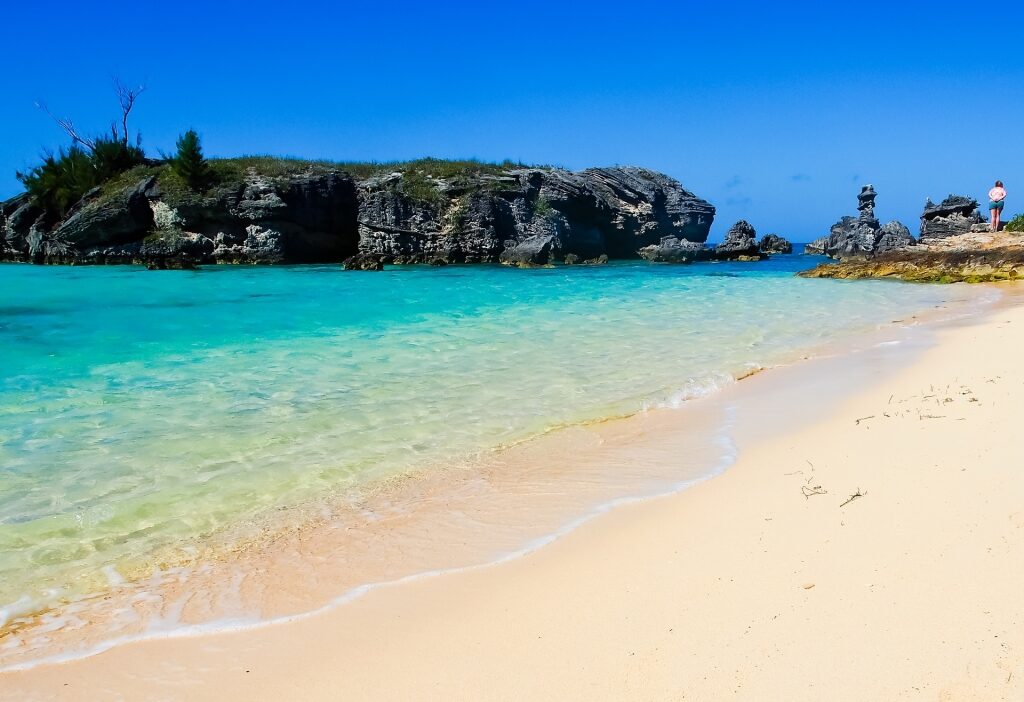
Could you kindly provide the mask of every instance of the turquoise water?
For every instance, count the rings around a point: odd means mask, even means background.
[[[390,477],[453,461],[566,424],[624,414],[705,394],[753,368],[791,360],[813,348],[935,306],[957,293],[950,287],[798,279],[793,272],[815,261],[791,255],[766,262],[667,266],[638,263],[532,270],[496,267],[399,268],[380,273],[343,272],[334,266],[213,267],[194,272],[0,265],[0,592],[0,621],[143,573],[199,540],[276,509],[331,494],[357,494]]]

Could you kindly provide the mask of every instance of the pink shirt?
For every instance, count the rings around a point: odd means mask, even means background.
[[[990,190],[988,195],[990,200],[996,202],[1004,200],[1006,196],[1006,192],[1004,188],[1000,187],[995,187]]]

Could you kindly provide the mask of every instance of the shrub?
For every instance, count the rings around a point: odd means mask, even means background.
[[[1005,225],[1005,230],[1011,232],[1024,232],[1024,214],[1017,214]]]
[[[90,156],[96,174],[97,184],[103,183],[143,163],[145,159],[144,153],[140,147],[127,144],[123,141],[110,138],[97,138]]]
[[[144,155],[141,149],[110,138],[96,138],[92,151],[88,151],[76,144],[66,149],[60,149],[56,154],[48,153],[43,157],[43,162],[26,173],[15,174],[37,205],[47,212],[63,217],[89,190],[144,162]]]
[[[202,192],[209,186],[211,179],[211,170],[203,154],[198,134],[193,129],[189,130],[179,137],[176,143],[177,151],[171,162],[172,169],[193,191]]]

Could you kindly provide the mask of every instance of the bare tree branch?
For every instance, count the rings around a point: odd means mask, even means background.
[[[69,118],[59,118],[54,115],[42,101],[36,101],[35,105],[44,112],[59,126],[66,132],[73,142],[81,145],[92,151],[95,149],[95,141],[91,139],[79,135],[71,119]]]
[[[119,78],[115,77],[113,80],[116,93],[118,97],[122,113],[121,128],[122,129],[121,140],[124,144],[128,144],[128,121],[129,115],[132,110],[137,99],[146,89],[146,85],[140,85],[135,88],[130,88],[123,83]],[[117,138],[117,128],[115,124],[113,128],[115,139]]]

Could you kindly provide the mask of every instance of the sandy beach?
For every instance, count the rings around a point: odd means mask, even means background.
[[[1024,494],[1024,449],[1020,443],[1024,306],[1006,303],[979,319],[947,326],[909,362],[894,348],[876,348],[855,363],[841,357],[763,373],[741,383],[747,427],[738,434],[739,458],[725,473],[677,494],[627,505],[600,516],[537,551],[507,562],[383,587],[320,615],[256,629],[130,643],[85,659],[0,674],[0,699],[595,700],[1018,700],[1024,697]]]

